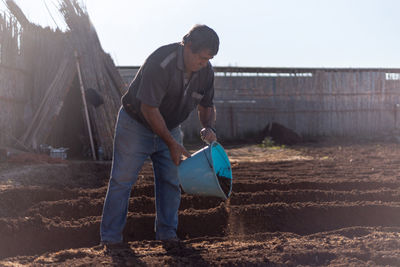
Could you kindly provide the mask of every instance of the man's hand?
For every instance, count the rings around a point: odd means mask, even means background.
[[[216,134],[213,129],[206,127],[208,128],[203,128],[200,132],[201,139],[208,144],[209,144],[214,141],[218,141],[217,140]]]
[[[202,126],[204,127],[200,132],[201,139],[208,144],[209,144],[214,141],[217,141],[216,133],[214,129],[212,128],[215,124],[216,116],[215,106],[210,107],[206,107],[199,105],[198,106],[198,115]]]
[[[141,110],[145,118],[151,127],[154,133],[156,133],[167,145],[169,149],[172,161],[178,166],[182,160],[182,156],[191,157],[190,153],[181,145],[174,139],[166,126],[165,122],[159,111],[158,107],[153,107],[143,103],[141,103]]]
[[[168,147],[170,152],[171,158],[174,163],[174,164],[178,166],[182,161],[184,156],[188,158],[191,157],[191,154],[181,145],[177,142],[172,142]]]

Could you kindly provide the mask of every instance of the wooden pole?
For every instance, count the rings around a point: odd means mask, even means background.
[[[77,70],[79,79],[81,93],[84,106],[85,115],[88,129],[91,147],[93,158],[93,160],[96,160],[96,156],[93,139],[89,116],[86,99],[85,96],[84,87],[83,85],[81,73],[79,61],[79,57],[77,52],[75,49],[75,54]]]
[[[48,100],[48,99],[51,94],[52,90],[54,90],[54,86],[56,86],[58,81],[62,75],[65,70],[67,63],[66,62],[62,62],[58,72],[50,85],[47,89],[37,110],[27,130],[22,137],[21,142],[25,143],[38,123],[37,122],[38,118],[40,120],[39,116],[41,115],[42,111],[43,108]]]

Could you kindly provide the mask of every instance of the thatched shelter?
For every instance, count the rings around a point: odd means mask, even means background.
[[[18,136],[21,132],[23,130],[21,126],[23,123],[23,112],[26,99],[24,95],[24,78],[28,75],[23,68],[23,63],[22,58],[20,55],[20,46],[18,45],[20,41],[20,35],[16,20],[0,14],[0,144],[4,145],[16,142],[17,140],[15,136]]]
[[[1,112],[0,119],[2,134],[1,145],[7,145],[11,144],[21,146],[27,149],[38,150],[41,145],[46,144],[55,147],[69,147],[72,154],[91,154],[94,159],[99,147],[103,148],[105,158],[111,158],[112,150],[113,131],[122,93],[124,84],[110,56],[103,51],[96,32],[86,11],[80,6],[76,0],[60,0],[60,11],[64,17],[68,27],[67,31],[53,30],[49,28],[43,28],[28,21],[19,7],[11,0],[7,0],[8,7],[15,18],[0,17],[1,28],[0,33],[1,50],[0,77],[7,75],[2,81],[8,85],[1,88],[1,96],[12,98],[4,108],[9,112]],[[91,96],[97,97],[101,102],[94,104]]]

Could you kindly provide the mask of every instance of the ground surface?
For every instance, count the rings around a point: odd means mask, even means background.
[[[0,266],[31,265],[62,265],[67,266],[110,265],[119,266],[158,265],[203,266],[207,265],[268,266],[330,265],[335,266],[400,266],[400,145],[392,143],[349,143],[323,142],[282,149],[265,149],[254,146],[244,146],[227,149],[232,162],[234,181],[232,197],[226,202],[215,198],[192,196],[183,193],[180,214],[179,236],[184,240],[177,246],[168,246],[153,239],[154,202],[151,165],[146,164],[132,193],[125,236],[126,242],[124,246],[112,249],[107,249],[99,245],[99,224],[108,178],[110,163],[66,162],[62,163],[54,162],[47,163],[38,159],[34,162],[0,163]]]

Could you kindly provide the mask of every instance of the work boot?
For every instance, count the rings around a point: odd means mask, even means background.
[[[105,241],[101,241],[100,246],[101,246],[106,249],[106,251],[116,250],[128,248],[128,244],[121,242],[115,242]]]
[[[161,240],[163,247],[168,250],[175,248],[176,248],[180,247],[181,243],[181,240],[177,237],[173,237],[173,238]]]

